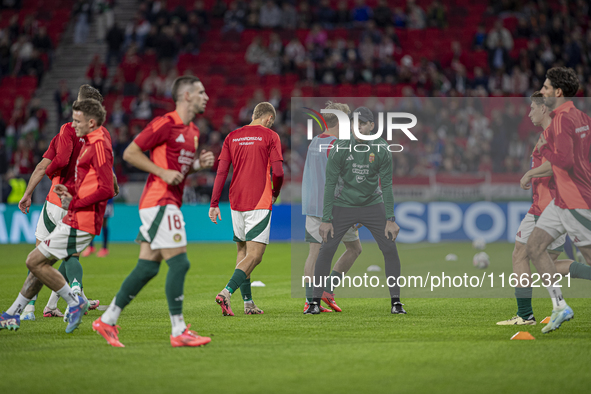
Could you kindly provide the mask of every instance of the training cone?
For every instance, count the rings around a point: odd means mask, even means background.
[[[539,323],[544,324],[548,324],[550,322],[550,318],[549,316],[545,318]]]
[[[513,340],[535,340],[535,336],[534,338],[529,332],[519,331],[521,332],[518,332],[509,339]]]

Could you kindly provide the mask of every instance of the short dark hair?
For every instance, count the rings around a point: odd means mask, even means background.
[[[85,117],[93,119],[97,122],[97,126],[102,126],[105,121],[106,116],[106,112],[104,108],[99,101],[92,99],[87,99],[83,100],[77,100],[73,103],[72,110],[75,111],[79,111],[83,113]]]
[[[187,76],[182,76],[175,79],[172,86],[172,97],[175,103],[179,100],[178,93],[180,89],[184,86],[188,85],[192,85],[197,82],[200,82],[200,80],[197,76],[185,75]]]
[[[78,94],[81,100],[93,99],[101,103],[103,102],[103,97],[99,90],[87,84],[83,84],[85,85],[80,86]]]
[[[576,74],[573,69],[564,67],[555,67],[548,70],[546,74],[546,78],[551,81],[550,82],[554,89],[562,89],[564,97],[574,97],[579,89],[579,82]]]
[[[539,91],[535,91],[530,97],[532,101],[533,102],[538,105],[544,105],[544,99],[543,94]]]
[[[275,109],[271,103],[267,102],[262,102],[258,104],[257,104],[254,110],[253,115],[253,119],[258,119],[265,115],[269,114],[273,115],[273,119],[277,118],[276,117],[276,113]]]

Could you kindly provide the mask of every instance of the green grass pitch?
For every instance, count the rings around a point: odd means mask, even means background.
[[[275,243],[269,246],[262,264],[254,271],[253,280],[262,280],[267,287],[252,289],[256,303],[265,310],[265,315],[249,316],[242,314],[242,302],[237,294],[232,304],[237,317],[224,317],[214,299],[232,274],[235,262],[235,246],[231,244],[190,244],[187,251],[192,267],[186,280],[184,311],[185,319],[200,335],[212,336],[212,343],[202,348],[171,348],[169,340],[170,328],[164,288],[167,266],[163,263],[160,273],[124,311],[120,319],[120,339],[127,347],[123,349],[113,348],[91,330],[91,322],[103,312],[91,311],[74,334],[65,334],[63,320],[43,318],[41,313],[50,291],[43,289],[37,302],[36,322],[22,322],[19,332],[0,330],[0,393],[216,393],[225,392],[252,393],[293,393],[316,392],[341,393],[429,393],[433,392],[468,393],[528,391],[533,393],[588,392],[591,382],[588,363],[591,352],[591,304],[590,299],[565,297],[575,312],[575,318],[556,332],[545,335],[540,334],[541,325],[522,327],[498,327],[495,322],[512,316],[517,309],[509,288],[506,298],[403,298],[408,315],[390,315],[388,299],[365,299],[343,298],[338,302],[345,312],[308,316],[302,315],[303,299],[291,298],[291,245]],[[131,244],[113,244],[109,258],[90,257],[82,260],[85,271],[84,282],[87,295],[108,304],[137,260],[138,246]],[[2,245],[0,249],[4,257],[0,263],[0,311],[8,308],[22,285],[26,272],[24,261],[31,245]],[[412,271],[413,265],[442,259],[448,253],[458,254],[460,261],[446,265],[446,270],[465,271],[463,255],[470,257],[475,253],[469,243],[444,243],[435,245],[399,245],[404,274]],[[487,246],[492,263],[510,267],[512,244],[501,243]],[[374,245],[365,246],[358,263],[361,269],[382,259]],[[533,301],[538,321],[550,313],[548,298],[537,298]],[[518,330],[528,331],[536,337],[536,341],[509,341]],[[305,257],[306,244],[301,244],[293,255]]]

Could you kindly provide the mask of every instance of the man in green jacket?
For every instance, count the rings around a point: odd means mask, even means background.
[[[326,172],[323,216],[319,232],[324,242],[319,253],[315,268],[314,283],[314,299],[306,314],[318,314],[320,301],[324,288],[322,284],[324,278],[328,277],[333,257],[343,236],[352,225],[360,223],[369,229],[383,254],[385,262],[385,272],[392,302],[391,313],[396,314],[406,314],[400,299],[400,289],[396,282],[400,274],[400,262],[395,241],[400,229],[395,222],[392,183],[393,170],[391,153],[385,140],[381,138],[371,141],[356,140],[354,133],[351,139],[338,141],[330,151]],[[360,134],[369,135],[375,126],[373,114],[367,107],[359,107],[353,112],[358,114]]]

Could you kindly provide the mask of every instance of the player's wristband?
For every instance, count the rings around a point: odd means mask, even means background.
[[[395,222],[395,216],[391,216],[393,217],[387,218],[387,221]]]
[[[199,159],[197,159],[193,162],[192,169],[196,171],[201,169],[201,167]]]

